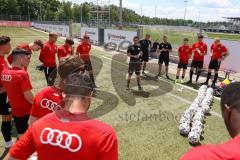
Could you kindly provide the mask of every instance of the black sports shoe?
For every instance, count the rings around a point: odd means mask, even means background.
[[[188,85],[191,85],[192,83],[192,81],[190,79],[189,81],[185,83]]]
[[[170,80],[170,78],[167,74],[166,77],[166,78]]]
[[[203,85],[207,85],[208,87],[208,83],[206,82],[200,84]]]
[[[217,87],[214,82],[211,86],[213,89],[217,88]]]
[[[144,89],[140,86],[138,86],[138,90],[141,91]]]

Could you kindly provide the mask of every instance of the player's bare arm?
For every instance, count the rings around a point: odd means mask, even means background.
[[[31,90],[24,92],[24,96],[27,101],[31,104],[33,104],[34,95],[33,94],[31,91]]]

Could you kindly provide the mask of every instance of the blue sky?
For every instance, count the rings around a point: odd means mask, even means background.
[[[187,14],[186,18],[188,19],[204,21],[204,22],[209,21],[220,21],[224,20],[223,17],[239,16],[240,18],[240,0],[188,0],[187,7]],[[157,6],[157,11],[156,13],[157,17],[166,18],[183,18],[184,16],[184,0],[123,0],[123,6],[127,8],[135,10],[138,14],[141,14],[141,5],[142,7],[142,13],[147,16],[154,17],[155,15],[155,6]],[[79,4],[79,3],[87,1],[94,1],[92,0],[72,0],[74,2]],[[110,0],[112,4],[116,4],[117,5],[119,4],[119,0]],[[98,0],[101,1],[108,1],[106,0]]]

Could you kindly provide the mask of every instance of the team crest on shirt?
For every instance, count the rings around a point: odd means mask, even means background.
[[[53,101],[46,98],[43,98],[40,103],[40,106],[43,108],[50,110],[54,112],[55,111],[61,110],[61,106],[57,103]]]
[[[12,80],[12,76],[10,75],[4,75],[4,73],[1,77],[2,82],[3,81],[10,82]]]
[[[71,152],[78,152],[82,147],[82,141],[79,135],[75,134],[72,134],[66,131],[61,131],[57,129],[48,128],[44,128],[41,133],[40,139],[41,143],[46,145],[46,144],[50,145],[54,147],[59,147],[63,149],[65,149]]]

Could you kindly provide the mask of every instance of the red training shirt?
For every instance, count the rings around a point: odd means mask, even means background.
[[[212,44],[211,49],[211,53],[213,53],[211,57],[212,60],[217,60],[221,59],[224,53],[226,54],[227,50],[227,49],[224,45],[220,44],[218,45]]]
[[[44,44],[44,48],[42,48],[40,54],[39,59],[43,64],[46,67],[56,67],[56,59],[57,47],[54,43],[50,43],[49,41]]]
[[[194,148],[181,157],[180,160],[239,160],[240,158],[240,154],[239,150],[240,146],[240,136],[239,136],[223,144],[217,145],[209,145],[201,146]]]
[[[1,74],[3,70],[8,68],[8,65],[4,58],[4,56],[0,56],[0,72]],[[4,87],[3,86],[2,81],[0,81],[0,88]]]
[[[28,91],[32,89],[32,86],[29,77],[28,73],[24,70],[16,67],[11,68],[13,69],[5,69],[2,71],[1,78],[3,85],[7,93],[9,100],[9,102],[12,108],[12,112],[14,116],[18,117],[22,117],[30,114],[31,108],[31,104],[26,100],[24,96],[24,92]]]
[[[194,55],[193,60],[196,61],[204,61],[204,55],[205,57],[204,53],[207,53],[207,44],[206,44],[203,42],[197,42],[193,44],[192,49],[194,53]],[[200,55],[197,50],[199,49],[200,51],[203,55]]]
[[[82,61],[86,61],[85,62],[90,60],[90,56],[91,44],[86,42],[83,42],[79,44],[77,48],[77,53],[79,53],[81,58],[84,60]]]
[[[72,114],[68,112],[61,110],[61,111],[52,113],[47,115],[34,123],[26,132],[21,139],[17,141],[15,145],[11,148],[10,153],[11,156],[17,159],[27,159],[30,155],[36,151],[38,156],[38,160],[74,160],[78,159],[87,160],[118,160],[118,149],[117,138],[113,128],[97,120],[90,119],[84,114]]]
[[[180,46],[178,50],[179,54],[179,59],[181,63],[189,64],[188,63],[188,61],[192,54],[192,50],[190,46],[188,45],[183,45],[181,46]]]
[[[59,47],[58,50],[58,58],[60,59],[66,57],[67,57],[67,56],[72,54],[72,47],[68,47],[64,45],[63,45]]]
[[[29,44],[21,44],[16,47],[19,48],[20,48],[25,50],[32,54],[32,50],[30,49]],[[13,58],[11,54],[7,57],[7,59],[9,64],[12,64],[13,60]]]
[[[61,90],[56,88],[57,87],[46,87],[37,94],[34,99],[34,104],[33,102],[31,113],[30,115],[39,119],[48,114],[61,109],[63,105],[62,103],[63,101],[62,92]]]

